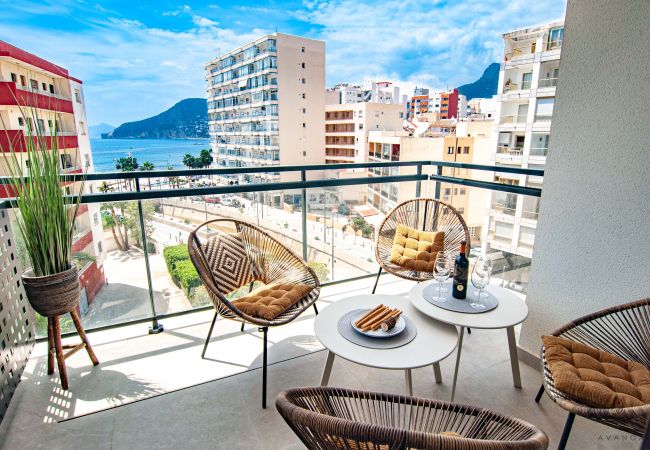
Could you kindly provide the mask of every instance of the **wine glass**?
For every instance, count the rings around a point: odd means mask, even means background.
[[[449,278],[451,269],[451,260],[450,256],[447,252],[443,251],[439,251],[436,258],[434,268],[433,275],[435,280],[439,282],[438,296],[431,299],[436,302],[443,303],[448,300],[442,296],[442,287],[443,283]]]
[[[481,297],[488,297],[487,293],[483,294],[483,290],[489,283],[492,270],[492,265],[490,260],[483,257],[479,257],[472,270],[471,281],[474,287],[479,290],[477,296],[476,301],[469,304],[473,308],[479,310],[486,309],[485,305],[481,303]]]

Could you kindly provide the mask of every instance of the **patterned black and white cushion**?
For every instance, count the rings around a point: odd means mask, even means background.
[[[231,292],[255,280],[250,259],[249,259],[245,245],[240,233],[220,233],[219,235],[211,238],[202,246],[205,256],[219,288],[226,294]]]

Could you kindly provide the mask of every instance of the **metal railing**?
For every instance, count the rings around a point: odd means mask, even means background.
[[[81,203],[95,203],[136,201],[142,249],[147,249],[148,237],[146,231],[142,202],[149,200],[204,196],[214,196],[222,194],[251,194],[261,196],[273,191],[298,191],[301,202],[301,239],[303,260],[308,260],[309,247],[308,240],[308,189],[379,185],[394,183],[415,182],[415,196],[420,197],[422,193],[422,182],[432,182],[434,186],[433,192],[429,193],[428,185],[426,194],[435,198],[440,198],[441,182],[508,193],[537,197],[541,196],[542,189],[443,175],[443,167],[543,177],[543,170],[436,161],[410,161],[406,162],[385,162],[326,164],[303,166],[245,167],[239,168],[209,169],[158,170],[143,172],[116,172],[61,175],[62,182],[72,182],[84,179],[90,182],[110,182],[122,185],[124,191],[114,192],[83,194]],[[161,179],[176,179],[183,177],[193,178],[207,176],[232,177],[236,175],[261,175],[270,172],[299,174],[300,181],[278,181],[267,183],[220,185],[203,187],[153,188],[154,184],[142,180]],[[88,328],[88,331],[96,331],[151,321],[150,332],[162,332],[161,319],[209,309],[211,305],[165,314],[156,311],[153,286],[148,251],[143,251],[151,315],[145,318]],[[342,179],[308,179],[309,173],[336,170],[384,168],[390,167],[415,169],[414,173],[384,176],[364,176]],[[326,285],[374,277],[376,273],[322,283]],[[0,200],[0,209],[12,208],[12,199]],[[10,184],[9,177],[0,177],[0,184]],[[424,168],[429,168],[434,173],[428,174],[424,173]],[[208,215],[206,202],[205,210]]]

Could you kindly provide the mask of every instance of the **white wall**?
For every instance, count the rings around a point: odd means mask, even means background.
[[[528,298],[530,314],[522,329],[520,347],[534,354],[539,353],[540,336],[577,317],[602,308],[650,296],[650,146],[648,136],[650,93],[650,58],[640,56],[650,54],[650,41],[646,38],[650,24],[650,4],[645,0],[630,0],[619,2],[569,0],[561,64],[538,228],[536,236]]]

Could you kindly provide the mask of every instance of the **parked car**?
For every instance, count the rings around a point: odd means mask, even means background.
[[[242,203],[236,198],[232,197],[227,197],[229,198],[224,198],[221,203],[224,206],[238,208],[242,207]]]
[[[205,198],[205,202],[208,203],[219,204],[221,203],[221,199],[220,197],[215,195],[216,196],[206,196]]]

